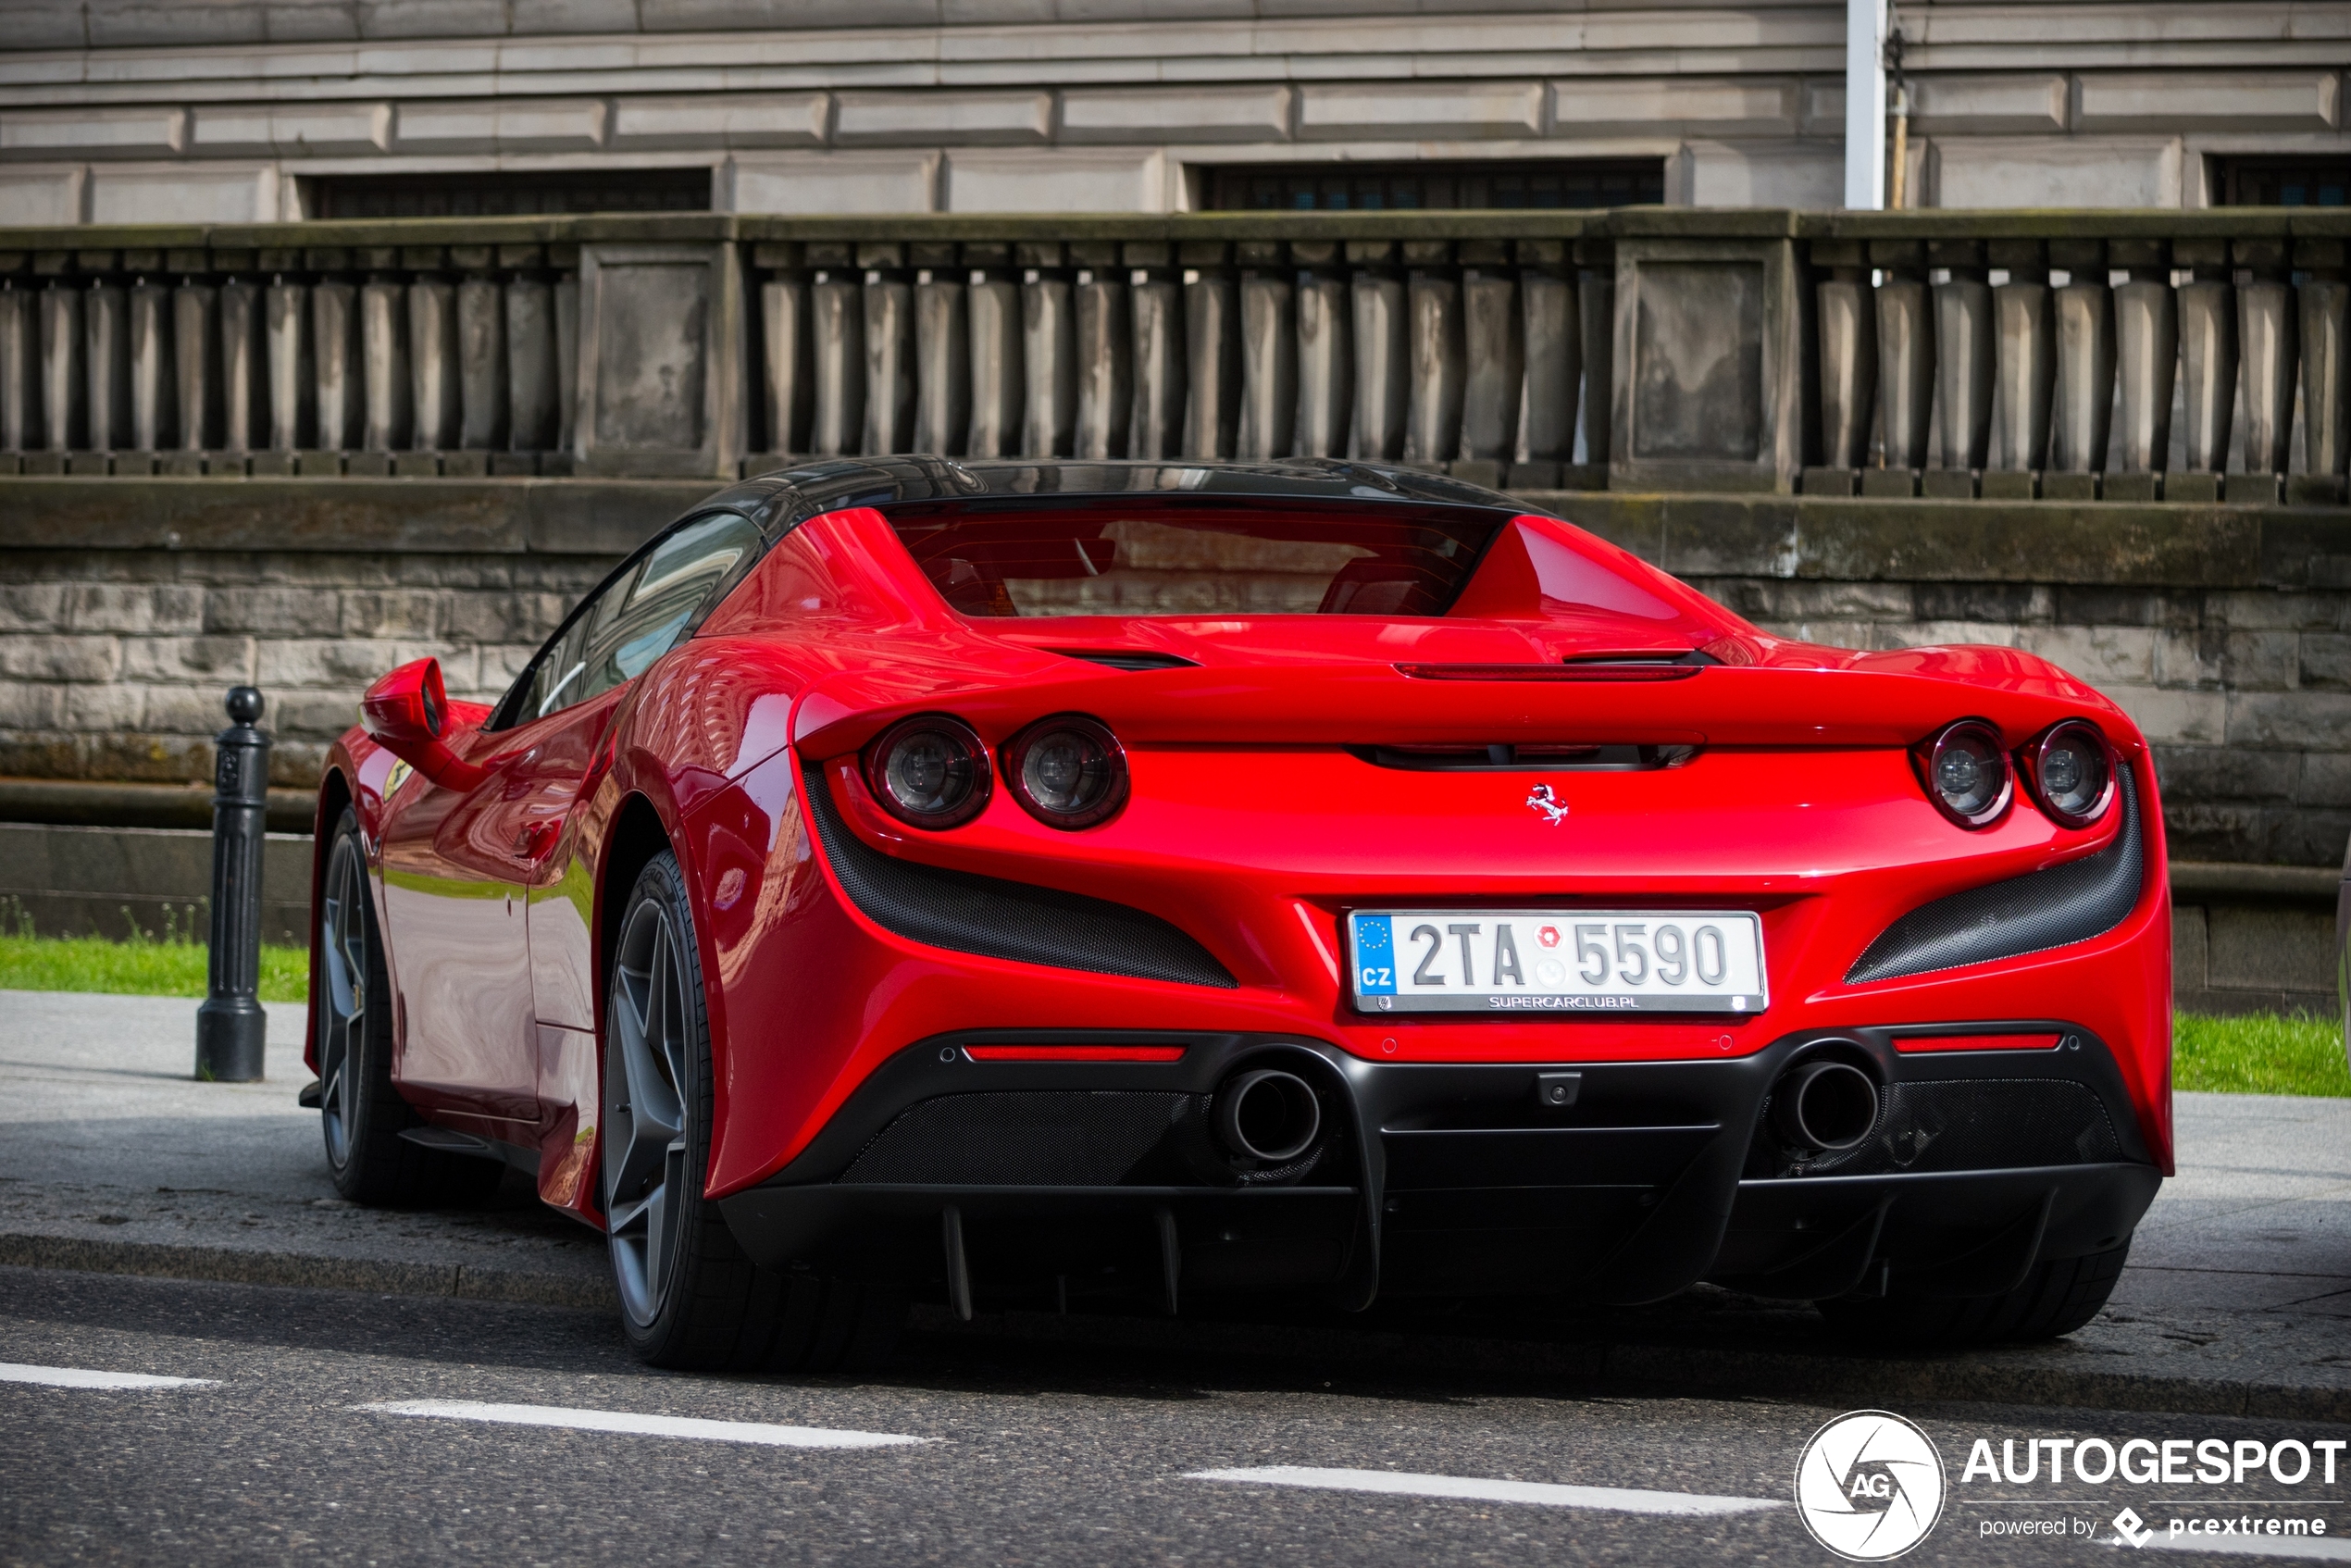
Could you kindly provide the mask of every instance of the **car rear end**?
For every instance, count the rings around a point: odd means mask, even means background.
[[[2154,778],[2144,741],[2112,705],[2043,665],[2000,649],[1857,656],[1781,643],[1551,520],[1498,516],[1434,615],[1325,612],[1107,615],[1060,577],[1051,616],[1002,616],[1030,578],[954,570],[927,527],[881,512],[808,524],[807,549],[856,550],[937,586],[952,618],[866,641],[884,665],[891,637],[989,641],[1017,675],[803,703],[782,754],[821,905],[761,939],[727,1005],[737,1032],[765,1017],[797,1042],[789,1072],[770,1071],[749,1033],[737,1047],[741,1092],[774,1114],[730,1147],[725,1212],[755,1256],[811,1259],[935,1282],[953,1300],[1308,1291],[1360,1306],[1379,1293],[1561,1292],[1637,1302],[1708,1278],[1785,1298],[1998,1297],[2056,1263],[2117,1254],[2169,1165],[2169,918]],[[1413,567],[1375,548],[1350,562],[1353,595],[1399,594]],[[1131,558],[1081,522],[1068,558],[1096,582]],[[821,963],[829,1001],[806,999],[808,964]]]

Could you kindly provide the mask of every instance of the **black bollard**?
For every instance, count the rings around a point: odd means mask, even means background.
[[[264,1076],[267,1015],[257,997],[269,740],[255,727],[265,705],[259,690],[240,685],[230,690],[224,704],[232,725],[218,735],[214,822],[208,994],[198,1011],[195,1076],[200,1081],[252,1082]]]

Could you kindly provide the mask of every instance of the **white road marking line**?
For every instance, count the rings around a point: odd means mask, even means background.
[[[386,1414],[812,1449],[860,1449],[927,1443],[937,1439],[853,1430],[678,1417],[554,1406],[490,1403],[460,1400],[419,1400],[376,1402],[351,1407],[356,1410]]]
[[[2351,1562],[2351,1540],[2319,1537],[2300,1537],[2256,1536],[2204,1535],[2171,1537],[2166,1530],[2159,1528],[2143,1543],[2146,1549],[2216,1554],[2258,1556],[2330,1562]],[[2108,1537],[2106,1544],[2122,1547],[2121,1539]]]
[[[218,1386],[218,1379],[191,1378],[7,1363],[0,1363],[0,1381],[63,1388],[98,1389],[144,1389]]]
[[[1357,1469],[1267,1466],[1189,1473],[1188,1479],[1506,1502],[1660,1514],[1703,1515],[1736,1513],[1789,1506],[1782,1500],[1665,1491],[1537,1483]]]

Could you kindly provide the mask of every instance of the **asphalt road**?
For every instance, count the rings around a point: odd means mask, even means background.
[[[723,1378],[649,1373],[631,1363],[603,1314],[491,1303],[0,1269],[0,1562],[330,1562],[1370,1564],[1827,1562],[1788,1504],[1799,1450],[1834,1411],[1796,1403],[1569,1393],[1503,1375],[1364,1376],[1329,1368],[914,1337],[889,1374],[859,1379]],[[1937,1444],[1950,1485],[1940,1524],[1905,1562],[2112,1562],[2110,1517],[2126,1502],[2158,1529],[2176,1513],[2326,1518],[2328,1539],[2278,1542],[2351,1560],[2351,1459],[2332,1484],[2281,1485],[2258,1469],[2245,1485],[2012,1485],[1961,1478],[1972,1445],[2047,1437],[2309,1441],[2349,1431],[2218,1418],[1955,1406],[1905,1410]],[[2077,1519],[2098,1533],[2019,1539],[1985,1529],[2024,1519]],[[57,1386],[76,1372],[212,1381],[128,1388]],[[1329,1489],[1332,1483],[1482,1492],[1448,1498]],[[1536,1484],[1526,1501],[1497,1500],[1493,1482]],[[433,1415],[364,1407],[444,1400]],[[1199,1479],[1215,1470],[1257,1472],[1251,1479]]]

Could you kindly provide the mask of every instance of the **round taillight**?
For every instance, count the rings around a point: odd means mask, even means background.
[[[1949,819],[1968,828],[1981,828],[1996,820],[2008,806],[2013,791],[2013,778],[2006,753],[1995,729],[1980,720],[1960,720],[1947,727],[1924,742],[1920,751],[1920,764],[1929,797]]]
[[[2027,748],[2026,754],[2034,794],[2045,813],[2063,827],[2077,828],[2089,826],[2104,816],[2115,794],[2115,767],[2112,754],[2100,732],[2085,721],[2072,720],[2058,724]]]
[[[1107,727],[1084,716],[1065,715],[1043,719],[1017,735],[1003,751],[1003,766],[1012,794],[1031,815],[1051,827],[1071,830],[1088,828],[1110,818],[1124,805],[1129,790],[1124,750]]]
[[[862,760],[868,789],[892,815],[913,826],[934,830],[956,827],[977,815],[989,799],[993,785],[985,745],[969,726],[947,715],[924,715],[903,720],[886,729],[866,746]]]

